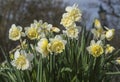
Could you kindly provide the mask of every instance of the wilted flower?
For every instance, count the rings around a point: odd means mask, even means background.
[[[25,32],[28,38],[32,40],[37,39],[40,37],[38,28],[33,24],[32,23],[30,27],[26,27],[25,30]]]
[[[19,40],[21,38],[22,34],[22,27],[18,26],[17,26],[14,24],[13,24],[10,29],[9,32],[9,39],[13,40],[14,41]]]
[[[58,35],[56,36],[54,37],[56,38],[50,39],[50,43],[48,45],[48,49],[52,54],[52,52],[56,53],[60,53],[63,52],[63,51],[65,48],[66,41],[61,38],[62,37]]]
[[[91,46],[87,47],[87,49],[89,53],[90,54],[94,56],[94,57],[98,57],[103,54],[104,50],[103,49],[101,40],[100,40],[95,43],[95,42],[96,41],[92,40],[90,45]]]
[[[107,29],[105,36],[108,41],[112,40],[114,36],[115,32],[115,29]]]
[[[20,51],[18,50],[17,49],[14,55],[14,59],[11,63],[12,65],[16,67],[16,68],[20,70],[21,68],[21,70],[25,70],[31,68],[31,64],[30,61],[32,61],[33,57],[33,55],[32,54],[28,54],[23,50]]]
[[[43,57],[46,57],[49,53],[49,51],[47,49],[48,44],[48,40],[45,38],[44,38],[40,39],[40,41],[38,42],[38,46],[36,48],[37,51],[41,53]]]
[[[114,49],[115,51],[115,48],[114,47],[109,45],[109,44],[106,45],[105,54],[112,53]]]

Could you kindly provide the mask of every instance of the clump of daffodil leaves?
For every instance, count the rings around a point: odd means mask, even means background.
[[[65,12],[62,16],[60,24],[64,27],[64,30],[60,30],[60,27],[54,26],[51,24],[46,23],[48,22],[43,22],[42,20],[36,21],[38,20],[33,20],[35,21],[29,25],[31,26],[24,27],[18,26],[14,24],[12,24],[10,29],[9,30],[9,39],[13,41],[18,41],[19,45],[17,46],[9,52],[9,56],[8,58],[4,52],[4,55],[6,59],[1,65],[0,63],[0,81],[3,82],[109,82],[108,78],[115,74],[120,74],[115,68],[114,73],[111,68],[115,66],[116,69],[119,64],[120,64],[120,59],[118,56],[120,50],[116,50],[112,45],[107,42],[111,41],[114,37],[115,33],[115,29],[111,29],[105,26],[102,26],[99,20],[100,19],[95,18],[92,30],[86,30],[86,26],[79,26],[75,23],[77,22],[81,22],[82,20],[82,12],[78,7],[78,5],[74,4],[73,6],[69,6],[65,8]]]

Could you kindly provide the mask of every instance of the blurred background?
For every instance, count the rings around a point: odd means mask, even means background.
[[[100,19],[100,20],[103,26],[106,26],[110,28],[114,28],[116,29],[116,33],[115,37],[112,42],[112,45],[116,47],[114,48],[120,48],[120,38],[119,40],[120,34],[120,13],[120,0],[0,0],[0,46],[7,52],[14,48],[16,46],[17,42],[16,42],[9,40],[8,35],[9,28],[10,28],[12,24],[21,25],[19,26],[25,27],[30,25],[30,23],[32,23],[34,19],[38,20],[42,19],[45,23],[46,22],[53,24],[53,26],[57,26],[57,27],[61,28],[60,22],[62,15],[65,11],[65,7],[69,5],[73,5],[74,3],[78,4],[78,5],[81,10],[83,15],[82,18],[82,22],[79,23],[83,24],[82,23],[86,24],[86,26],[88,30],[92,27],[92,23],[95,17],[96,18]],[[0,62],[2,59],[2,54],[0,50]]]
[[[17,42],[16,42],[9,40],[8,35],[9,28],[10,28],[12,24],[21,25],[19,26],[25,27],[30,25],[30,23],[32,23],[34,19],[38,20],[42,19],[45,23],[46,22],[53,24],[53,26],[57,26],[57,27],[61,28],[60,22],[62,15],[65,11],[65,7],[69,5],[73,5],[74,3],[78,4],[78,5],[82,12],[83,13],[81,25],[82,23],[86,24],[86,26],[88,30],[91,28],[92,28],[92,23],[95,17],[96,18],[100,19],[100,20],[103,26],[107,26],[107,27],[116,29],[116,33],[114,38],[111,42],[113,46],[118,49],[119,47],[120,49],[120,0],[0,0],[0,45],[5,51],[7,53],[17,45]],[[0,60],[1,62],[3,58],[2,53],[0,50]]]

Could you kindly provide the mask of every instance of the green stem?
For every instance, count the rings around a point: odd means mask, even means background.
[[[120,72],[107,72],[106,75],[119,75],[120,73]]]

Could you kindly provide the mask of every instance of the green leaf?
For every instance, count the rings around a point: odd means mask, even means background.
[[[61,70],[61,72],[72,72],[72,69],[68,67],[63,67]]]
[[[106,75],[120,75],[120,72],[107,72]]]

